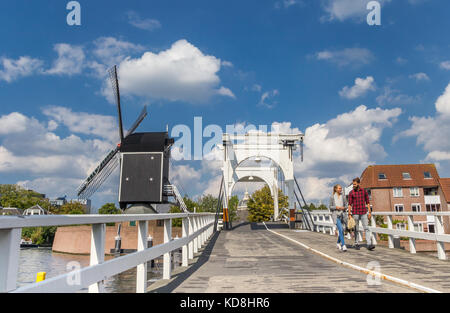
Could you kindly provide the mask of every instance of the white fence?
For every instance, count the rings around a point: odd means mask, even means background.
[[[170,279],[171,271],[170,252],[182,248],[182,266],[187,268],[189,259],[193,259],[194,255],[213,233],[215,214],[211,213],[181,213],[179,214],[111,215],[57,215],[17,217],[0,217],[0,292],[74,292],[83,288],[89,287],[89,292],[103,292],[103,280],[137,266],[136,292],[143,293],[147,290],[147,262],[163,255],[163,279]],[[79,225],[92,225],[90,262],[90,266],[36,283],[17,288],[17,278],[19,266],[19,258],[21,229],[25,227]],[[137,252],[105,261],[104,256],[106,223],[128,222],[133,221],[138,222],[138,241]],[[147,249],[148,223],[152,220],[164,220],[164,243]],[[176,218],[182,218],[182,238],[172,240],[172,221]],[[74,282],[73,276],[79,277]]]
[[[442,260],[447,260],[444,243],[450,243],[450,235],[444,232],[443,216],[450,216],[450,212],[373,212],[372,215],[369,228],[372,233],[372,242],[376,245],[376,234],[384,234],[388,235],[388,244],[389,248],[394,248],[394,237],[409,237],[410,253],[416,253],[416,239],[422,239],[436,242],[438,258]],[[314,220],[314,231],[326,233],[327,231],[332,235],[334,235],[336,228],[331,219],[331,212],[327,211],[311,211],[311,215]],[[435,233],[421,232],[414,231],[414,216],[420,216],[433,217],[435,222]],[[408,230],[393,229],[393,216],[398,216],[407,217]],[[375,216],[385,216],[387,220],[387,228],[377,227],[375,219]],[[361,241],[362,239],[363,228],[360,221],[358,236]]]

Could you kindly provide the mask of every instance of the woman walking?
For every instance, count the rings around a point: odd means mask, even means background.
[[[346,224],[348,203],[345,197],[342,193],[342,186],[338,184],[333,187],[333,193],[330,199],[330,203],[329,208],[332,213],[332,218],[333,222],[337,227],[339,233],[338,238],[337,244],[337,248],[345,252],[347,249],[344,239],[344,228]]]

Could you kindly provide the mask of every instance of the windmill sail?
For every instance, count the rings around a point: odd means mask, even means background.
[[[117,106],[118,110],[119,128],[119,133],[121,142],[123,141],[124,137],[123,130],[122,115],[121,111],[120,94],[119,84],[117,70],[117,66],[113,66],[109,71],[110,79],[112,87],[113,93]]]
[[[77,194],[79,199],[87,199],[91,197],[103,183],[111,174],[115,170],[119,164],[119,157],[118,153],[120,148],[118,147],[111,151],[105,158],[97,167],[88,177],[78,189]]]
[[[125,137],[125,138],[127,137],[134,132],[147,115],[147,110],[146,106],[145,106],[137,119],[132,126],[128,131]]]

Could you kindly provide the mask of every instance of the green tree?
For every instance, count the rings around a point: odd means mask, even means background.
[[[218,198],[217,198],[210,194],[202,196],[198,200],[198,208],[200,212],[216,212],[217,210]]]
[[[239,202],[239,200],[237,196],[235,195],[236,196],[232,196],[228,202],[229,215],[231,222],[234,221],[237,215],[237,209]]]
[[[27,190],[17,185],[9,185],[0,185],[0,205],[3,207],[12,207],[24,210],[31,207],[35,205],[39,205],[46,210],[50,210],[51,206],[48,200],[43,198],[41,194],[30,190]]]
[[[186,195],[183,198],[184,201],[189,212],[194,212],[194,208],[198,208],[199,206],[199,204],[191,199]]]
[[[270,188],[266,185],[261,189],[254,192],[251,196],[247,204],[249,213],[249,222],[256,222],[269,221],[271,217],[274,213],[273,199],[271,195]],[[279,209],[288,207],[288,197],[283,194],[279,189],[278,200]]]
[[[86,214],[85,209],[81,203],[77,202],[69,201],[71,202],[66,203],[56,210],[57,213],[55,214],[73,215],[80,214]]]
[[[98,213],[101,214],[109,215],[112,214],[122,214],[122,211],[118,208],[116,207],[114,203],[106,203],[99,209]]]

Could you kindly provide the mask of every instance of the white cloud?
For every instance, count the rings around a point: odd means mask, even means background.
[[[150,52],[146,52],[139,58],[134,59],[129,57],[120,63],[119,68],[120,84],[122,94],[152,98],[160,98],[175,101],[181,100],[196,103],[206,102],[210,97],[219,93],[220,89],[216,89],[220,82],[220,79],[217,74],[220,70],[221,66],[221,60],[213,56],[203,54],[199,49],[184,39],[176,42],[168,49],[157,54]],[[230,96],[229,92],[226,96]]]
[[[436,116],[422,117],[411,117],[410,120],[412,124],[410,128],[404,131],[394,138],[395,141],[402,137],[416,137],[416,143],[423,146],[424,151],[428,153],[425,159],[427,161],[438,161],[449,160],[448,156],[450,155],[450,141],[443,139],[450,137],[450,84],[449,84],[442,95],[437,100],[435,104],[436,112]]]
[[[390,105],[405,105],[419,102],[422,98],[418,95],[414,96],[410,96],[405,94],[403,94],[398,90],[390,88],[392,87],[387,86],[383,88],[383,93],[376,98],[376,100],[379,106]]]
[[[260,100],[258,104],[258,105],[263,106],[270,109],[274,108],[278,102],[275,100],[273,99],[279,95],[279,91],[276,89],[273,90],[264,92],[261,96]]]
[[[355,85],[351,87],[345,86],[339,93],[340,96],[344,98],[351,99],[355,99],[363,96],[367,94],[368,91],[375,91],[374,80],[373,76],[369,76],[364,79],[362,78],[356,78],[355,81]]]
[[[338,21],[342,22],[346,20],[351,19],[357,22],[362,22],[366,20],[366,16],[370,11],[367,10],[367,5],[370,0],[327,0],[322,2],[322,7],[327,14],[320,19],[323,21]],[[391,2],[391,0],[378,0],[382,6],[387,3]]]
[[[326,50],[316,53],[315,58],[318,60],[324,60],[334,64],[340,67],[350,66],[353,67],[358,67],[364,65],[370,64],[374,58],[373,54],[368,49],[362,48],[347,48],[342,50]]]
[[[118,141],[118,127],[115,117],[96,114],[92,114],[83,112],[74,112],[69,108],[54,106],[50,107],[44,108],[43,112],[46,116],[51,117],[54,121],[64,124],[71,132],[89,135],[95,135],[113,142]]]
[[[112,37],[100,37],[93,42],[94,47],[92,50],[92,57],[87,63],[87,67],[93,70],[96,76],[101,79],[105,79],[108,75],[108,71],[113,65],[117,65],[130,56],[145,50],[144,46],[122,40]],[[102,87],[105,89],[108,87],[104,86]],[[108,98],[111,102],[114,100]],[[109,98],[110,93],[109,91],[108,96]]]
[[[370,109],[364,106],[359,106],[353,111],[342,114],[324,124],[316,124],[307,128],[305,132],[304,162],[300,163],[299,156],[295,161],[295,171],[298,176],[318,183],[322,186],[328,186],[344,176],[348,177],[360,175],[362,171],[366,166],[384,158],[386,153],[380,141],[383,130],[388,127],[392,127],[401,113],[401,108],[386,110],[380,108]],[[323,198],[315,198],[312,190],[310,195],[314,200],[323,199],[329,195],[329,190],[321,190]]]
[[[3,57],[4,58],[0,58],[0,61],[3,68],[0,71],[0,80],[3,80],[9,83],[18,79],[19,78],[29,76],[42,71],[42,67],[43,63],[41,60],[28,57],[29,56],[23,56],[16,60]]]
[[[217,92],[219,95],[226,96],[230,97],[234,99],[236,98],[232,91],[228,88],[222,86],[222,88],[221,86]]]
[[[149,18],[145,19],[141,18],[137,12],[133,11],[128,11],[127,14],[128,18],[128,22],[133,26],[140,29],[149,31],[153,31],[157,29],[161,28],[161,24],[158,20]]]
[[[446,88],[443,94],[437,99],[436,104],[436,108],[437,112],[442,113],[440,114],[446,115],[450,117],[450,83]]]
[[[75,46],[64,43],[54,45],[54,50],[58,53],[58,58],[54,62],[52,68],[44,72],[44,73],[52,75],[66,75],[70,76],[81,73],[84,66],[85,56],[82,46]]]
[[[421,73],[423,72],[419,73],[416,73],[409,76],[409,78],[414,79],[417,81],[430,81],[430,80],[429,76],[425,73]]]
[[[274,5],[275,8],[277,9],[284,8],[288,8],[295,5],[304,5],[304,2],[300,0],[283,0],[281,1],[276,1]]]
[[[26,130],[28,120],[27,117],[22,114],[17,112],[13,112],[12,114],[6,115],[0,117],[0,135],[7,135],[13,133],[17,133],[22,132]]]
[[[446,70],[450,70],[450,61],[443,61],[445,62],[441,62],[440,65],[441,68]]]
[[[409,62],[408,61],[408,60],[405,59],[401,57],[399,57],[396,59],[396,63],[400,65],[404,65]]]
[[[57,196],[66,194],[75,197],[76,189],[114,146],[109,140],[95,139],[83,139],[72,133],[73,130],[82,133],[107,137],[102,130],[102,126],[94,127],[87,125],[88,131],[84,132],[76,128],[82,125],[66,117],[60,120],[60,124],[68,126],[69,134],[63,137],[53,132],[59,124],[53,119],[46,121],[40,121],[35,118],[26,116],[22,113],[14,112],[0,117],[0,123],[15,126],[13,127],[1,128],[0,137],[0,174],[21,175],[26,178],[18,183],[51,196]],[[107,182],[94,198],[104,197],[104,200],[113,201],[117,200],[105,194],[117,189],[117,180],[111,184]],[[107,121],[108,117],[97,115],[90,116],[89,114],[73,112],[68,112],[78,118],[82,117],[89,121]],[[49,115],[57,115],[54,111]]]

